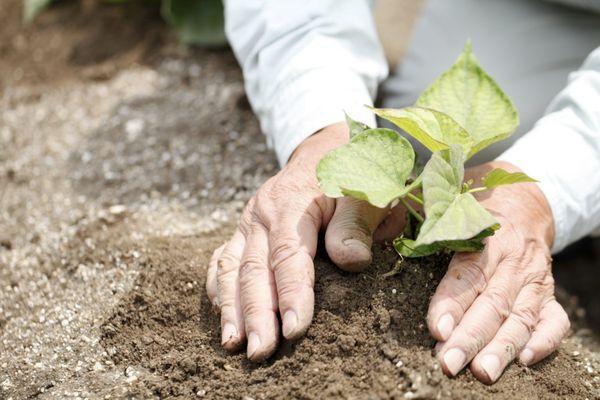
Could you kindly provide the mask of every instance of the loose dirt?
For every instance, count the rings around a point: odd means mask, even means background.
[[[163,239],[152,242],[145,262],[146,267],[135,288],[123,298],[115,313],[103,327],[102,345],[112,354],[113,360],[129,374],[139,374],[144,386],[161,397],[248,398],[262,399],[279,398],[374,398],[378,399],[483,398],[511,399],[515,397],[533,399],[556,398],[593,398],[598,388],[593,378],[581,365],[581,361],[594,355],[576,346],[577,340],[570,339],[557,354],[533,368],[513,364],[496,385],[486,386],[477,382],[468,371],[455,379],[446,378],[431,353],[434,343],[427,331],[425,317],[429,300],[448,263],[448,258],[429,259],[419,263],[405,262],[401,273],[387,280],[381,277],[398,259],[389,247],[378,247],[374,264],[367,274],[343,274],[320,255],[316,264],[316,308],[314,321],[305,337],[295,343],[282,341],[279,351],[267,363],[256,365],[248,362],[243,354],[229,356],[220,348],[219,321],[206,298],[201,284],[210,254],[210,249],[220,242],[213,237],[198,237],[184,240]]]
[[[243,354],[227,355],[219,346],[219,319],[208,304],[204,290],[206,266],[212,250],[228,238],[242,207],[255,190],[276,171],[275,159],[266,146],[246,100],[239,69],[230,51],[191,51],[180,48],[155,11],[139,5],[100,6],[94,1],[63,1],[28,28],[19,23],[20,0],[4,0],[0,6],[0,298],[0,399],[128,398],[301,399],[483,398],[600,399],[600,355],[597,336],[589,326],[598,327],[597,242],[588,242],[558,260],[557,276],[569,291],[559,289],[557,294],[572,316],[573,332],[556,354],[532,368],[512,364],[497,384],[488,387],[476,381],[467,370],[454,380],[444,376],[432,353],[434,343],[426,331],[425,315],[429,298],[448,263],[446,258],[404,263],[402,273],[387,279],[380,278],[397,260],[389,247],[377,246],[374,265],[366,274],[344,274],[331,265],[323,253],[316,258],[316,315],[306,337],[294,343],[283,341],[276,355],[263,364],[248,363]]]

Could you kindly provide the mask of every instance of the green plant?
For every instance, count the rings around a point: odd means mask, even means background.
[[[347,117],[350,133],[349,143],[327,154],[317,166],[317,176],[323,192],[330,197],[351,196],[381,208],[401,202],[409,212],[406,232],[393,242],[399,254],[406,257],[420,257],[443,251],[477,251],[483,249],[483,239],[493,234],[500,227],[495,218],[478,203],[472,193],[514,183],[535,181],[523,173],[510,173],[501,169],[494,169],[482,179],[481,186],[472,188],[473,182],[464,182],[464,164],[472,156],[486,147],[511,135],[518,126],[518,116],[513,104],[496,83],[482,68],[474,56],[469,41],[453,66],[439,77],[433,84],[422,93],[414,106],[401,109],[370,109],[379,116],[390,121],[431,150],[433,154],[419,175],[410,180],[415,168],[415,153],[408,140],[393,130],[382,128],[372,129]],[[411,205],[410,201],[423,207],[426,218],[422,217]]]
[[[226,38],[224,32],[224,26],[223,5],[221,0],[136,0],[152,6],[160,4],[162,17],[173,27],[182,43],[188,45],[197,45],[207,47],[219,47],[226,44]],[[23,20],[28,23],[32,21],[51,4],[54,0],[24,0],[23,13]],[[106,3],[116,4],[133,2],[134,0],[100,0]]]

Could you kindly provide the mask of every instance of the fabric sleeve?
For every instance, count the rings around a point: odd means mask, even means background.
[[[387,64],[375,29],[370,2],[365,0],[225,0],[226,34],[243,70],[247,95],[270,145],[274,148],[280,164],[284,165],[295,148],[307,137],[327,125],[344,120],[344,110],[355,119],[371,126],[375,126],[375,117],[363,105],[372,105],[378,85],[388,75]]]
[[[596,48],[588,57],[581,68],[570,75],[568,84],[552,102],[548,108],[545,116],[538,121],[532,130],[519,140],[498,159],[512,163],[537,180],[552,209],[556,233],[552,252],[558,252],[571,243],[589,234],[600,226],[600,48]]]

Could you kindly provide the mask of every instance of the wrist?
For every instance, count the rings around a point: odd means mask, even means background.
[[[295,163],[300,162],[315,165],[319,162],[322,157],[330,151],[347,143],[349,139],[349,131],[345,122],[341,122],[328,125],[307,138],[297,147],[290,157],[289,163]]]

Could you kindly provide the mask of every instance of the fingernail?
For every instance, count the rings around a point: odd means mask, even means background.
[[[238,332],[236,327],[231,323],[226,323],[223,328],[222,331],[222,343],[223,345],[230,341],[233,338],[238,336]]]
[[[448,313],[444,313],[440,318],[437,325],[437,329],[443,341],[446,341],[450,336],[453,330],[455,325],[453,317]]]
[[[293,334],[298,324],[298,318],[296,312],[289,310],[284,313],[283,319],[283,336],[287,338]]]
[[[261,343],[260,338],[258,334],[254,332],[250,332],[248,336],[247,353],[247,357],[250,358],[254,355],[259,348]]]
[[[453,376],[457,374],[463,367],[466,361],[466,355],[461,349],[457,348],[452,348],[445,353],[443,357],[444,362],[448,370]]]
[[[488,376],[492,382],[496,381],[500,375],[501,371],[501,366],[500,359],[496,355],[492,354],[487,354],[482,357],[480,361],[481,366]]]
[[[534,353],[531,349],[527,348],[526,348],[520,353],[519,360],[523,365],[529,366],[532,362],[534,357]]]

